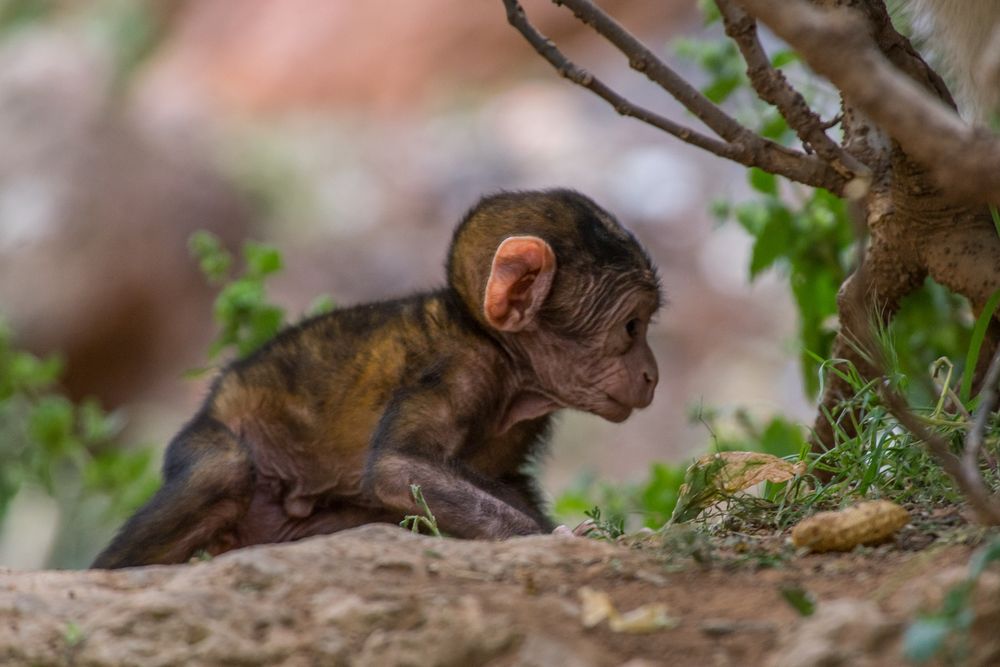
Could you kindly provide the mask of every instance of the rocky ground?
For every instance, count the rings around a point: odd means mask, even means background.
[[[116,571],[0,571],[0,665],[420,665],[564,665],[900,665],[900,634],[916,610],[937,604],[947,587],[963,576],[972,547],[937,543],[915,549],[905,541],[836,555],[796,555],[779,539],[766,544],[737,539],[713,546],[686,532],[649,536],[629,544],[556,536],[529,537],[496,543],[423,537],[392,526],[370,526],[297,543],[247,549],[189,565]],[[978,664],[997,664],[997,645],[989,630],[999,620],[996,579],[986,579],[978,624],[986,628],[974,656]],[[783,599],[782,589],[803,589],[816,599],[816,614],[804,619]]]

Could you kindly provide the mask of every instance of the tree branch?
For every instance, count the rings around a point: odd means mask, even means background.
[[[564,5],[572,11],[575,17],[604,37],[627,57],[630,67],[639,72],[666,91],[723,139],[732,142],[745,142],[749,140],[764,141],[731,117],[675,72],[633,35],[589,0],[552,0],[557,4]],[[778,148],[788,150],[782,146],[773,144]]]
[[[747,74],[752,86],[762,99],[776,107],[804,144],[811,147],[819,157],[831,164],[838,172],[848,178],[869,176],[870,169],[845,151],[825,133],[826,126],[800,93],[791,86],[781,71],[773,67],[758,38],[756,21],[732,0],[715,0],[721,13],[727,34],[737,44],[747,65]]]
[[[513,0],[504,0],[509,23],[521,33],[536,51],[556,69],[560,75],[576,84],[588,89],[609,103],[621,115],[635,118],[664,131],[688,143],[722,157],[737,161],[741,147],[709,137],[638,105],[634,104],[613,90],[592,74],[568,59],[551,40],[544,36],[531,25],[519,3]]]
[[[508,22],[522,34],[532,47],[564,77],[593,92],[613,106],[618,113],[639,119],[688,143],[746,166],[753,166],[811,186],[822,187],[840,195],[848,180],[823,161],[764,139],[743,127],[681,78],[617,23],[586,0],[563,0],[560,4],[565,4],[582,20],[607,38],[625,54],[633,68],[641,71],[668,92],[726,141],[716,140],[629,101],[609,87],[605,83],[571,61],[529,22],[518,0],[503,0],[507,13]]]
[[[896,69],[873,40],[868,24],[856,13],[842,9],[828,10],[818,9],[803,0],[789,0],[779,3],[768,0],[737,0],[753,15],[763,21],[800,54],[813,70],[829,79],[851,103],[879,124],[900,146],[905,153],[931,170],[939,184],[956,197],[973,197],[986,201],[1000,201],[1000,142],[987,129],[969,126],[947,105],[910,77]]]

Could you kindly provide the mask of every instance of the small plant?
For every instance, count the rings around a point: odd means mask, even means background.
[[[636,484],[614,484],[598,480],[592,475],[581,475],[572,486],[557,497],[553,506],[554,513],[561,522],[571,525],[590,512],[595,505],[601,507],[604,520],[621,524],[625,533],[641,526],[657,530],[668,521],[677,502],[680,487],[684,480],[685,466],[656,462],[651,465],[646,479]]]
[[[206,231],[198,231],[189,238],[189,247],[209,283],[221,287],[214,306],[214,317],[221,330],[209,348],[208,359],[213,359],[228,348],[232,348],[239,357],[246,356],[274,337],[286,321],[284,309],[267,301],[265,283],[267,278],[282,270],[283,262],[280,252],[270,245],[247,241],[242,248],[243,270],[239,275],[232,275],[234,258],[222,245],[218,237]]]
[[[624,517],[618,516],[606,518],[602,518],[602,513],[598,505],[585,512],[585,514],[593,523],[593,528],[589,535],[599,539],[614,540],[625,534],[624,521]]]
[[[203,549],[199,549],[194,553],[190,559],[191,563],[207,562],[211,561],[213,557],[207,550]]]
[[[431,535],[438,537],[444,537],[438,527],[436,519],[430,509],[423,495],[419,485],[413,484],[410,487],[411,493],[414,500],[423,512],[423,515],[406,515],[400,525],[401,527],[408,528],[415,533],[421,532],[421,527],[429,531]]]
[[[81,628],[75,622],[71,621],[65,625],[63,636],[65,642],[68,648],[73,648],[77,646],[85,639],[85,635]]]
[[[716,559],[715,547],[706,530],[701,526],[693,526],[689,524],[667,524],[658,533],[661,549],[668,562],[668,568],[672,569],[685,567],[680,563],[671,562],[681,558],[689,558],[699,564],[705,566],[711,565]]]
[[[284,261],[280,251],[271,245],[247,240],[242,247],[242,273],[233,273],[235,259],[215,234],[202,230],[192,234],[189,240],[189,247],[208,283],[220,289],[213,308],[214,319],[221,330],[207,352],[210,361],[229,349],[238,357],[247,356],[275,336],[286,323],[285,310],[267,299],[266,282],[284,268]],[[319,295],[306,310],[305,316],[317,315],[334,310],[335,304],[328,295]]]

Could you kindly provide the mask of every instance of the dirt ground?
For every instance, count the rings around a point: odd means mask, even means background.
[[[797,554],[781,536],[705,539],[686,529],[631,539],[628,544],[573,537],[539,536],[494,543],[423,537],[392,526],[374,525],[291,544],[252,548],[184,566],[139,568],[117,572],[89,571],[0,572],[0,664],[7,665],[513,665],[740,665],[901,664],[899,634],[915,611],[937,602],[948,586],[962,576],[972,549],[969,529],[951,526],[940,537],[925,529],[907,528],[892,543],[843,554]],[[612,630],[607,619],[586,628],[584,599],[604,592],[621,615],[662,604],[655,622]],[[802,589],[816,600],[816,614],[803,619],[783,597],[782,589]]]

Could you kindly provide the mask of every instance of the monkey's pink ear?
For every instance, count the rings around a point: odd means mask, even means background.
[[[516,236],[505,239],[498,247],[493,259],[484,299],[484,314],[488,324],[501,331],[512,332],[521,331],[530,325],[549,292],[555,272],[556,264],[554,253],[547,242],[535,236]]]

